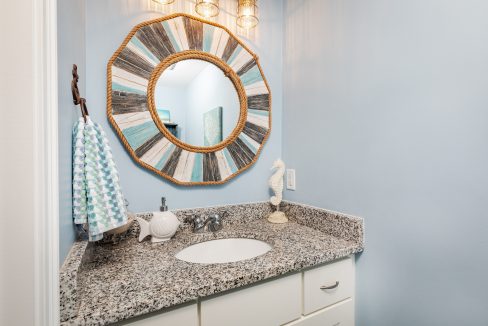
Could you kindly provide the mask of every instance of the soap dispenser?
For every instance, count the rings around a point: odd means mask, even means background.
[[[149,235],[151,235],[151,242],[155,243],[167,241],[171,239],[177,231],[180,225],[180,222],[175,214],[169,211],[166,205],[166,201],[165,197],[162,197],[161,200],[160,212],[154,212],[153,216],[149,222],[144,219],[140,217],[136,216],[136,219],[140,225],[139,242]]]
[[[168,208],[166,204],[166,199],[165,197],[161,197],[161,202],[160,211],[163,212],[168,210]]]

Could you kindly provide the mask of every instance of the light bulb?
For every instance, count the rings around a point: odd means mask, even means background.
[[[174,2],[176,0],[153,0],[154,2],[164,5],[170,4]]]
[[[259,20],[257,17],[257,13],[258,9],[256,4],[257,0],[239,0],[238,7],[237,24],[241,27],[247,29],[253,28],[258,24]]]
[[[217,0],[196,0],[195,11],[200,15],[207,18],[212,17],[214,17],[218,15],[220,10],[219,5],[219,1]]]

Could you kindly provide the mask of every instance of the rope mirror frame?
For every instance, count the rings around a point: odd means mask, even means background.
[[[225,183],[245,171],[256,162],[271,132],[271,92],[261,67],[257,56],[231,32],[224,26],[189,15],[179,13],[140,23],[134,27],[108,62],[107,69],[107,114],[109,121],[128,153],[137,164],[168,180],[180,185],[216,185]],[[155,86],[159,77],[164,70],[176,62],[188,59],[198,59],[207,61],[219,67],[233,83],[238,94],[240,105],[240,112],[238,122],[230,135],[219,144],[209,147],[194,146],[181,141],[171,134],[158,117],[154,101]]]

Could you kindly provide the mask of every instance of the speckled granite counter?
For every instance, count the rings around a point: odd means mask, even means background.
[[[210,295],[340,258],[363,250],[363,221],[359,218],[292,203],[287,203],[290,223],[278,225],[268,223],[264,218],[271,210],[267,202],[200,209],[198,213],[225,210],[232,214],[226,221],[223,230],[217,233],[193,234],[186,224],[171,241],[154,245],[147,240],[139,244],[134,236],[116,245],[96,245],[87,247],[85,242],[76,243],[61,271],[61,315],[66,321],[61,325],[104,325],[155,311]],[[178,260],[173,256],[180,250],[191,244],[214,239],[237,237],[260,239],[272,245],[273,249],[264,255],[249,260],[223,264],[194,264]],[[193,210],[175,211],[179,217]]]

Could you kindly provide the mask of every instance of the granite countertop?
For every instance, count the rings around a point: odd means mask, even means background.
[[[171,306],[193,301],[199,298],[292,272],[347,256],[363,250],[363,228],[362,219],[292,203],[289,214],[291,222],[284,224],[271,224],[264,219],[268,209],[265,203],[257,203],[240,210],[234,219],[223,225],[224,229],[214,234],[210,233],[193,234],[188,226],[183,226],[171,241],[155,244],[146,240],[140,243],[133,236],[116,245],[96,245],[87,250],[84,242],[75,244],[75,249],[70,255],[71,260],[62,267],[71,271],[70,277],[75,277],[72,270],[77,270],[75,287],[76,313],[62,325],[104,325],[152,312]],[[274,248],[265,254],[248,260],[222,264],[196,264],[178,260],[173,256],[180,250],[192,244],[214,239],[233,238],[256,238],[268,243]],[[247,212],[254,212],[255,218],[239,219]],[[82,251],[90,252],[88,257],[79,258]],[[63,309],[63,295],[61,295],[61,309]],[[61,282],[69,279],[61,277]]]

